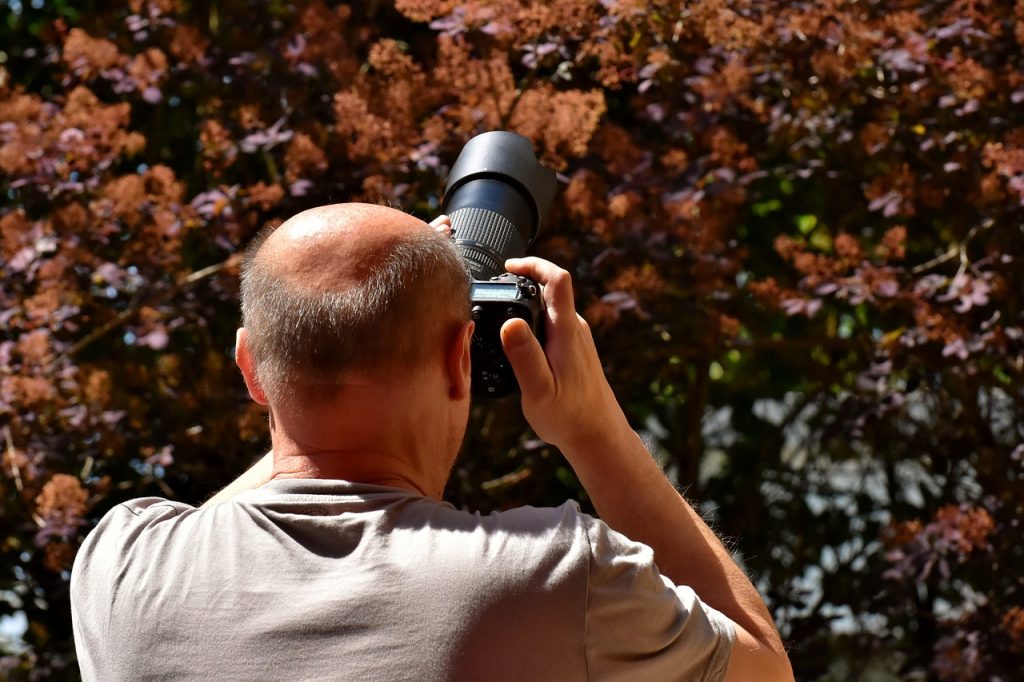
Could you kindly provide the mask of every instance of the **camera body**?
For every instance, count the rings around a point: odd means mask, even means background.
[[[507,131],[493,131],[475,136],[464,147],[452,169],[441,208],[451,218],[452,236],[472,278],[471,293],[472,314],[476,324],[471,349],[472,373],[472,392],[475,397],[499,398],[518,391],[518,384],[500,342],[500,328],[507,320],[518,317],[527,321],[536,336],[543,341],[543,310],[540,285],[526,278],[505,272],[504,260],[522,257],[539,232],[540,224],[554,197],[557,182],[554,172],[539,163],[527,138]]]
[[[542,342],[544,326],[542,322],[543,307],[541,302],[539,285],[527,278],[506,273],[488,281],[473,281],[470,292],[473,318],[476,324],[471,344],[472,382],[472,393],[479,397],[501,397],[517,391],[518,387],[514,374],[500,342],[500,329],[506,321],[516,318],[524,319]]]

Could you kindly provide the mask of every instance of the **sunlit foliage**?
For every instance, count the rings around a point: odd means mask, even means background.
[[[384,201],[426,218],[435,216],[447,171],[469,136],[498,127],[522,132],[561,176],[560,194],[534,251],[574,271],[580,310],[591,320],[612,385],[656,456],[731,541],[773,607],[800,679],[1012,679],[1024,666],[1024,391],[1021,260],[1024,256],[1024,0],[599,2],[502,0],[329,4],[319,0],[131,0],[127,3],[7,1],[0,13],[0,614],[23,614],[28,630],[15,642],[0,643],[0,677],[50,679],[76,676],[67,592],[68,571],[81,538],[107,509],[126,498],[154,494],[199,503],[238,473],[267,447],[266,416],[249,402],[231,359],[237,312],[237,255],[259,227],[313,205],[350,200]],[[513,402],[475,407],[467,444],[447,493],[453,504],[485,511],[524,503],[554,504],[583,493],[560,457],[530,435]]]

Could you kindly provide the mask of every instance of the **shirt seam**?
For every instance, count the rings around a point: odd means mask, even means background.
[[[170,507],[174,512],[175,517],[184,511],[176,507],[174,501],[168,500],[164,500],[164,501],[152,504],[141,510],[138,510],[131,505],[131,501],[124,502],[119,505],[135,516],[138,517],[142,516],[146,511],[160,507]]]
[[[583,643],[585,676],[588,681],[591,679],[590,671],[588,645],[589,633],[589,620],[591,588],[591,578],[592,566],[594,559],[594,551],[589,531],[589,527],[585,520],[581,516],[577,516],[583,523],[583,531],[587,540],[588,550],[588,560],[587,564],[584,624]]]
[[[716,645],[711,658],[717,665],[707,667],[701,677],[700,682],[704,682],[711,679],[713,674],[717,678],[723,678],[727,672],[729,659],[731,659],[732,651],[735,640],[735,629],[726,625],[725,627],[733,633],[730,638],[730,632],[723,630],[723,623],[716,618],[711,617],[708,613],[709,620],[719,640]],[[698,597],[698,602],[707,614],[704,603]],[[728,652],[723,651],[728,644]]]

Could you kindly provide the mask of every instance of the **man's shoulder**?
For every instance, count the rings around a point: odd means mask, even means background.
[[[196,507],[183,502],[153,496],[130,499],[119,504],[110,510],[107,516],[120,510],[136,516],[141,516],[145,514],[151,514],[166,517],[174,516],[189,511],[194,511]]]
[[[88,535],[77,553],[72,575],[79,573],[84,565],[90,562],[101,562],[113,560],[123,553],[146,531],[164,522],[180,518],[184,515],[196,511],[194,507],[183,503],[156,497],[147,497],[128,500],[118,504],[107,511]]]
[[[434,531],[490,535],[503,534],[527,539],[532,538],[573,535],[585,540],[588,517],[581,512],[577,503],[568,501],[559,506],[549,507],[522,506],[488,512],[459,509],[450,504],[422,498],[407,500],[405,504],[396,505],[387,510],[387,525],[399,530],[422,531],[430,533]]]
[[[611,556],[617,555],[638,556],[647,560],[654,556],[651,548],[616,531],[603,521],[582,511],[578,502],[570,500],[556,507],[544,507],[522,506],[490,514],[482,519],[485,525],[489,522],[497,528],[535,534],[553,533],[570,534],[596,555]]]
[[[572,501],[556,507],[523,506],[487,513],[464,511],[450,505],[420,499],[393,511],[379,528],[392,539],[382,545],[408,556],[444,556],[443,565],[465,563],[467,574],[487,573],[493,570],[503,574],[531,575],[548,571],[553,565],[572,566],[571,574],[585,577],[590,560],[590,544],[588,539],[586,517]]]
[[[194,508],[186,504],[156,497],[148,497],[129,500],[116,505],[106,512],[97,524],[89,533],[76,554],[71,575],[71,590],[73,610],[77,611],[81,601],[86,598],[103,599],[104,589],[109,588],[109,576],[117,574],[118,568],[132,552],[134,546],[146,532],[162,522],[177,518]]]
[[[526,505],[493,512],[485,516],[479,516],[484,523],[490,522],[507,528],[536,529],[546,528],[567,530],[577,528],[586,523],[587,515],[582,512],[577,502],[569,500],[558,506],[550,506],[538,507]]]
[[[144,497],[127,500],[116,505],[106,512],[89,535],[89,538],[129,526],[138,526],[143,527],[173,519],[187,513],[196,511],[195,507],[184,503],[158,497]]]

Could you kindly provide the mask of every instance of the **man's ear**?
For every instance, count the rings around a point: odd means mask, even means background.
[[[471,373],[471,341],[474,329],[475,323],[471,320],[462,324],[454,337],[447,352],[447,362],[449,378],[450,396],[453,400],[460,400],[467,399],[470,393]]]
[[[269,402],[259,383],[248,346],[247,331],[244,327],[238,329],[236,333],[235,360],[242,374],[250,396],[256,403],[268,406]]]

